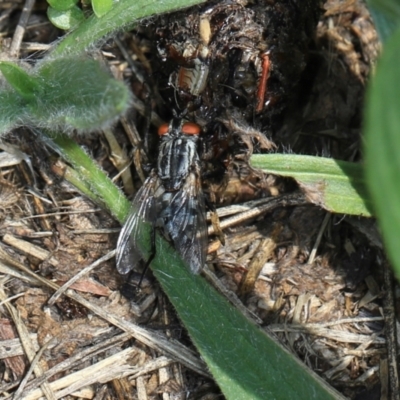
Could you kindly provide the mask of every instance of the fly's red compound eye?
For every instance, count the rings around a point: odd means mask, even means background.
[[[187,122],[183,124],[181,129],[182,133],[186,134],[187,135],[199,135],[201,131],[201,127],[198,125],[194,123],[190,122]]]
[[[169,124],[167,123],[165,123],[161,125],[160,126],[158,129],[158,135],[161,136],[162,136],[168,133],[169,129]]]

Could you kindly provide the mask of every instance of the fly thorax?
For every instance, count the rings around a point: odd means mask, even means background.
[[[171,191],[179,190],[184,183],[185,179],[198,161],[198,156],[196,150],[196,138],[181,136],[177,137],[169,137],[164,139],[160,145],[160,150],[158,160],[158,174],[166,190]]]

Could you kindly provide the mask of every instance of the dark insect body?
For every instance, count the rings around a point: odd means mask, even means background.
[[[145,237],[150,237],[146,231],[145,223],[150,223],[152,232],[155,228],[160,228],[166,238],[171,241],[175,248],[190,268],[193,273],[199,273],[205,264],[207,241],[207,229],[205,208],[200,179],[200,161],[197,151],[197,144],[201,127],[193,123],[185,122],[178,118],[174,118],[169,125],[164,123],[159,129],[160,141],[157,164],[157,168],[153,170],[134,199],[131,212],[121,231],[117,245],[117,269],[122,274],[128,273],[145,256],[140,249],[139,242]]]

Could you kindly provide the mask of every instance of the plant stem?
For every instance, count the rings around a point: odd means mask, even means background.
[[[61,155],[70,163],[77,173],[73,175],[74,180],[78,179],[78,186],[83,184],[86,194],[91,191],[90,197],[95,203],[103,204],[120,223],[124,222],[130,210],[130,203],[122,193],[107,176],[83,150],[77,143],[65,135],[46,132],[41,132],[47,139],[46,143]],[[83,182],[79,182],[78,175],[80,178]]]
[[[150,16],[172,11],[204,2],[206,0],[166,0],[162,1],[146,0],[121,0],[114,3],[112,9],[101,18],[97,18],[94,14],[90,17],[75,30],[65,37],[57,46],[51,54],[52,58],[54,56],[76,55],[85,51],[96,43],[104,38],[133,25],[133,22]]]

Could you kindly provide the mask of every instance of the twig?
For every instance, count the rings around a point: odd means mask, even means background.
[[[25,375],[16,391],[13,396],[13,400],[17,400],[21,398],[21,395],[36,366],[38,363],[44,352],[55,340],[55,338],[51,338],[53,339],[48,340],[45,344],[37,353],[31,363],[30,367],[28,371]]]
[[[8,244],[13,247],[25,253],[33,256],[37,258],[42,261],[46,260],[52,265],[56,267],[60,263],[53,257],[51,257],[51,253],[46,250],[27,241],[22,240],[15,237],[9,234],[5,234],[3,238],[3,242]]]
[[[77,274],[74,276],[57,290],[49,300],[48,303],[50,306],[54,304],[65,291],[76,282],[104,262],[107,261],[115,256],[115,249],[83,269]]]
[[[387,352],[388,357],[387,361],[390,392],[390,399],[395,400],[400,400],[399,383],[399,377],[397,359],[398,350],[397,345],[397,331],[396,326],[395,303],[393,289],[394,291],[394,285],[393,274],[387,262],[383,262],[383,270],[385,290],[385,296],[383,296],[386,340]]]
[[[113,130],[109,129],[103,129],[103,134],[107,141],[109,146],[110,152],[109,158],[118,171],[123,183],[124,189],[128,195],[133,195],[134,191],[131,172],[129,167],[131,163],[127,154],[125,150],[119,144],[114,134]],[[115,182],[115,179],[112,180]]]
[[[373,335],[360,334],[338,330],[324,328],[322,323],[320,327],[316,324],[306,324],[296,325],[292,324],[288,325],[282,324],[273,324],[268,326],[268,329],[273,332],[284,332],[305,333],[311,335],[318,336],[333,340],[338,342],[345,343],[364,343],[371,340],[371,343],[382,345],[387,341],[383,338]]]
[[[6,302],[5,306],[10,314],[14,322],[22,344],[26,354],[28,360],[32,363],[35,358],[35,351],[32,343],[29,337],[29,333],[26,328],[23,324],[20,318],[17,310],[10,304]],[[48,400],[57,400],[47,381],[40,386],[43,392]],[[32,367],[37,377],[43,375],[44,371],[40,364],[37,364]],[[3,288],[0,288],[0,298],[4,300],[7,298]]]
[[[47,371],[40,377],[35,379],[28,383],[23,394],[36,388],[41,385],[44,381],[49,379],[55,375],[77,366],[88,361],[90,359],[97,355],[117,346],[121,346],[125,342],[131,338],[131,334],[123,333],[100,342],[85,349],[62,361]],[[19,381],[16,381],[0,387],[0,393],[8,391],[19,385]]]
[[[0,360],[17,356],[24,355],[20,340],[17,337],[12,339],[5,339],[0,341]],[[37,343],[37,334],[30,334],[30,338],[35,347],[35,351],[40,349]],[[0,389],[0,393],[3,391],[1,386]]]
[[[326,214],[322,223],[316,240],[309,257],[307,264],[312,264],[315,258],[322,236],[325,231],[325,230],[330,218],[330,213],[326,213]]]
[[[265,264],[272,256],[274,249],[275,251],[278,234],[282,230],[278,227],[273,230],[271,237],[263,238],[260,243],[258,247],[255,255],[250,262],[248,268],[241,281],[239,287],[239,295],[244,296],[248,295],[254,287],[256,281],[262,269]]]
[[[22,41],[26,28],[35,0],[26,0],[25,5],[23,8],[19,21],[14,34],[10,48],[10,53],[11,57],[17,58],[19,53],[20,48]]]
[[[223,229],[236,225],[250,219],[257,217],[262,214],[267,212],[277,207],[283,207],[304,205],[309,203],[301,192],[294,192],[294,193],[287,195],[265,199],[265,204],[260,205],[251,209],[234,216],[221,221],[220,224],[220,228]],[[215,232],[213,226],[210,226],[208,230],[208,234],[211,235]]]
[[[81,388],[97,382],[107,382],[113,379],[126,376],[142,374],[147,373],[151,371],[170,364],[172,360],[165,357],[159,357],[158,359],[152,360],[140,367],[132,367],[128,362],[137,350],[133,348],[128,348],[79,371],[75,372],[55,381],[50,383],[51,388],[57,392],[57,398],[62,398],[70,394],[75,392]],[[24,396],[24,400],[37,400],[42,396],[41,389],[36,389]]]
[[[126,341],[130,339],[130,335],[125,333],[113,337],[105,342],[99,343],[78,353],[56,365],[45,373],[43,376],[32,381],[28,384],[22,397],[24,397],[34,390],[42,383],[43,379],[48,379],[53,376],[60,373],[84,363],[101,353],[103,353],[112,348],[114,349],[118,346],[123,344]],[[135,347],[136,346],[131,346],[131,349],[133,349],[137,352],[142,351]]]
[[[0,302],[0,306],[7,302],[9,302],[18,298],[25,295],[25,292],[21,292],[23,293],[19,293],[11,297],[9,297],[4,300]]]

